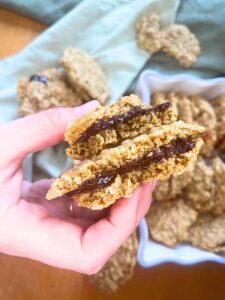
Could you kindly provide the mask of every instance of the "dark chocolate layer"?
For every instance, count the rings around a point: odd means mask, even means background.
[[[109,186],[115,179],[117,175],[123,175],[127,173],[131,172],[135,170],[144,170],[148,168],[150,164],[155,163],[161,163],[166,160],[174,156],[178,156],[182,154],[186,153],[192,150],[195,146],[195,142],[190,138],[186,138],[182,139],[178,138],[173,140],[168,144],[160,147],[147,154],[146,156],[140,159],[136,159],[126,163],[116,170],[104,171],[101,173],[96,175],[96,177],[85,181],[75,190],[75,193],[91,192],[101,187]]]
[[[103,130],[114,128],[117,124],[125,123],[129,120],[137,116],[146,115],[152,112],[152,113],[157,114],[163,112],[168,109],[171,105],[171,103],[169,102],[165,102],[165,103],[158,105],[153,108],[148,109],[144,109],[139,106],[134,107],[128,111],[121,115],[116,115],[110,118],[106,119],[102,119],[97,122],[93,123],[81,136],[77,141],[79,143],[87,141],[91,136],[95,135],[99,132]]]

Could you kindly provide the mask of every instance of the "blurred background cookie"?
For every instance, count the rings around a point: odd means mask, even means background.
[[[185,240],[193,244],[194,246],[199,247],[212,252],[225,252],[225,214],[224,214],[220,216],[215,218],[210,219],[210,218],[204,220],[204,222],[197,224],[193,226],[188,229],[188,233]]]
[[[214,182],[214,192],[213,196],[214,202],[214,206],[212,210],[213,213],[217,215],[219,215],[225,212],[225,164],[223,160],[218,156],[219,157],[215,157],[212,161],[212,165],[214,176],[213,180]]]
[[[225,95],[221,95],[221,96],[214,99],[211,102],[214,108],[216,115],[217,120],[217,124],[216,128],[217,132],[218,141],[216,145],[217,148],[224,149],[225,151]]]
[[[202,157],[198,157],[197,161],[196,161],[191,181],[184,191],[184,196],[186,200],[188,205],[195,209],[199,212],[203,213],[204,212],[211,211],[214,205],[213,193],[214,189],[213,174],[213,170],[211,164],[209,166],[208,163]]]
[[[102,270],[95,274],[90,277],[90,281],[100,289],[106,292],[115,292],[119,287],[127,282],[133,275],[135,266],[137,262],[136,260],[138,245],[138,240],[135,231],[123,244],[117,251],[109,260],[105,265]]]
[[[189,67],[193,65],[196,61],[200,53],[200,46],[198,41],[194,34],[189,30],[186,26],[178,24],[174,24],[165,29],[162,33],[162,51],[166,53],[167,55],[172,57],[179,61],[180,65],[185,67]]]
[[[183,240],[189,227],[196,221],[197,217],[197,212],[186,204],[185,201],[180,198],[171,201],[163,202],[154,202],[146,218],[148,224],[150,235],[154,240],[162,243],[170,247],[174,247],[178,243]]]
[[[172,175],[168,178],[164,180],[159,180],[153,194],[154,198],[154,200],[159,201],[166,201],[174,198],[178,196],[182,193],[184,189],[191,181],[194,174],[193,171],[194,168],[194,164],[191,164],[189,168],[183,173],[179,175]]]
[[[19,108],[19,114],[23,116],[35,113],[42,110],[55,107],[77,106],[82,103],[81,98],[67,83],[65,79],[65,75],[63,71],[55,68],[51,68],[37,74],[33,75],[28,79],[24,79],[20,80],[18,86]]]
[[[110,94],[109,87],[106,76],[103,71],[100,65],[90,56],[86,53],[80,49],[76,48],[68,48],[64,50],[63,55],[61,59],[61,64],[65,70],[66,76],[68,80],[71,85],[81,97],[83,101],[98,100],[103,103],[109,98]]]
[[[152,13],[148,16],[144,16],[136,25],[136,36],[138,47],[147,51],[151,53],[152,54],[157,52],[161,49],[162,45],[161,42],[160,21],[159,15],[156,14],[156,13]]]

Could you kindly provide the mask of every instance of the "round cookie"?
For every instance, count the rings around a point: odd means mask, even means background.
[[[159,15],[155,14],[156,13],[152,13],[148,16],[144,16],[136,25],[136,36],[138,47],[147,51],[152,54],[158,52],[161,48],[162,47],[161,42],[160,21]]]
[[[192,179],[193,173],[194,164],[192,164],[183,174],[179,175],[173,175],[171,176],[167,179],[159,181],[158,182],[153,194],[155,200],[158,201],[166,201],[170,199],[172,199],[180,195],[185,187],[190,183]]]
[[[200,152],[203,155],[207,156],[211,156],[213,149],[217,139],[216,132],[216,125],[217,125],[215,112],[214,112],[213,108],[210,103],[202,98],[201,96],[196,95],[191,97],[191,100],[193,104],[193,121],[197,123],[199,125],[203,126],[207,129],[206,130],[203,135],[204,143],[204,144]]]
[[[56,107],[77,106],[81,104],[81,99],[79,95],[69,86],[65,80],[65,76],[63,72],[58,69],[52,68],[44,71],[38,74],[30,76],[30,79],[23,79],[19,81],[18,88],[19,104],[20,102],[19,110],[19,114],[22,116],[32,114],[45,109]]]
[[[172,201],[162,202],[155,202],[151,207],[149,212],[147,216],[147,221],[149,229],[150,235],[153,239],[166,245],[170,247],[176,246],[186,235],[188,228],[196,221],[197,217],[197,212],[186,204],[181,198]]]
[[[195,246],[214,252],[225,252],[225,216],[224,214],[220,216],[213,218],[209,218],[205,220],[201,223],[193,226],[188,229],[188,233],[186,237],[185,241],[189,242]]]
[[[213,176],[213,171],[212,166],[207,164],[205,160],[201,157],[199,156],[195,165],[194,171],[193,172],[194,176],[192,176],[192,179],[188,186],[187,186],[183,195],[185,196],[188,205],[195,209],[200,213],[207,212],[211,211],[214,205],[213,193],[214,189]]]
[[[200,53],[200,47],[199,43],[194,34],[190,32],[190,31],[186,26],[182,25],[175,24],[170,26],[165,30],[163,31],[162,36],[162,50],[169,56],[173,57],[179,61],[180,65],[187,67],[192,66],[196,62],[197,58]]]
[[[225,165],[223,160],[218,157],[215,157],[212,161],[212,167],[214,174],[214,193],[213,198],[215,203],[213,208],[212,211],[215,215],[220,215],[224,213],[225,211]]]
[[[110,95],[109,86],[105,75],[102,69],[98,63],[91,57],[80,49],[76,48],[66,48],[64,52],[61,62],[66,74],[68,80],[71,85],[81,96],[84,101],[89,101],[94,99],[99,100],[102,104],[108,99]]]
[[[220,148],[221,149],[225,149],[225,95],[223,95],[211,101],[212,104],[216,114],[217,122],[217,126],[216,126],[218,142],[217,141],[216,147]]]
[[[165,93],[157,91],[152,95],[152,97],[151,101],[153,105],[158,105],[163,103],[167,101],[173,103],[178,115],[178,119],[188,123],[192,123],[193,121],[193,105],[188,97],[186,93],[182,92],[174,93],[176,92]]]
[[[136,263],[136,258],[138,246],[138,241],[135,231],[119,249],[109,260],[105,265],[102,270],[95,274],[90,277],[90,281],[102,290],[108,292],[115,292],[119,287],[127,282],[133,275],[134,270]]]

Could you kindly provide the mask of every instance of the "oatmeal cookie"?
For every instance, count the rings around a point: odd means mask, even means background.
[[[211,219],[210,219],[206,222],[192,226],[188,229],[188,233],[186,237],[186,241],[190,242],[193,245],[209,251],[216,252],[225,252],[225,214],[222,215]]]
[[[24,116],[38,112],[45,109],[56,107],[76,106],[81,105],[82,101],[80,95],[73,90],[67,83],[65,79],[65,74],[59,69],[52,68],[44,71],[38,74],[33,75],[28,79],[24,79],[20,80],[18,85],[19,107],[19,115]]]
[[[137,262],[136,260],[138,245],[138,241],[135,231],[119,249],[109,260],[105,265],[102,270],[101,270],[96,274],[90,276],[90,281],[95,285],[102,290],[106,292],[114,292],[122,285],[132,278],[135,266]]]
[[[213,195],[214,189],[213,170],[210,162],[210,166],[207,161],[203,158],[199,156],[195,165],[191,182],[189,184],[186,188],[184,194],[188,204],[199,212],[202,213],[211,211],[214,206],[214,200]]]
[[[173,57],[178,60],[181,66],[188,67],[192,66],[196,62],[197,58],[201,52],[199,42],[196,37],[186,26],[182,25],[175,24],[170,26],[162,32],[162,51],[166,53],[169,56]]]
[[[155,14],[156,13],[152,13],[148,16],[144,16],[137,24],[136,27],[136,36],[138,47],[147,51],[152,54],[158,52],[161,48],[162,47],[161,42],[160,21],[159,15]]]
[[[216,114],[217,122],[216,128],[218,140],[216,146],[218,148],[225,150],[225,95],[223,95],[221,96],[216,98],[211,101],[212,104]]]
[[[193,209],[188,206],[181,198],[175,200],[164,202],[155,202],[151,207],[149,212],[147,216],[147,222],[149,227],[150,235],[154,240],[162,243],[170,247],[174,247],[177,244],[182,241],[189,227],[196,221],[197,217],[197,212]]]
[[[100,65],[90,56],[86,53],[80,49],[76,48],[66,48],[64,52],[61,62],[66,74],[68,80],[71,85],[81,96],[84,101],[89,101],[94,99],[99,100],[102,104],[109,98],[110,94],[108,82],[106,76],[103,71]]]

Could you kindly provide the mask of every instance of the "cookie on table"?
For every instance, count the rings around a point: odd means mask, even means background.
[[[192,226],[188,229],[188,233],[186,237],[185,241],[189,242],[193,245],[212,252],[225,252],[225,214],[222,215],[208,220],[208,223],[207,221],[202,223],[203,224],[199,224]]]
[[[189,205],[201,213],[205,212],[209,212],[213,209],[214,205],[214,199],[213,195],[214,191],[214,182],[213,178],[214,175],[211,163],[210,163],[203,158],[199,156],[195,165],[191,182],[189,184],[186,188],[184,192],[184,196],[186,199],[188,205]]]
[[[102,270],[95,274],[90,277],[90,281],[100,289],[106,292],[114,292],[122,285],[132,278],[137,261],[136,259],[138,247],[138,240],[135,231],[125,242],[118,250],[109,260],[105,265]]]
[[[170,26],[162,32],[161,42],[162,44],[162,51],[166,53],[167,55],[172,57],[179,61],[180,65],[186,67],[191,67],[196,62],[197,58],[201,52],[199,42],[196,37],[186,26],[182,25],[175,24]]]
[[[204,144],[201,150],[201,154],[206,156],[210,156],[213,150],[217,140],[216,128],[217,124],[216,117],[214,110],[211,104],[200,96],[199,95],[195,95],[190,97],[191,101],[193,104],[193,121],[200,125],[205,127],[205,131],[203,135]]]
[[[196,220],[198,215],[196,211],[188,206],[180,197],[176,199],[171,201],[163,202],[156,202],[152,205],[146,218],[148,224],[150,235],[153,240],[160,242],[170,247],[174,247],[180,242],[181,242],[186,235],[188,229]]]
[[[216,215],[220,215],[224,213],[225,211],[225,164],[223,160],[218,156],[212,159],[212,166],[214,177],[213,176],[214,186],[214,195],[213,193],[214,205],[212,212]]]
[[[217,120],[217,124],[216,128],[218,141],[217,142],[216,147],[220,148],[221,149],[225,149],[225,95],[222,95],[212,100],[211,102],[215,111]]]
[[[159,201],[167,201],[181,195],[185,187],[191,182],[192,178],[192,176],[194,176],[193,170],[194,168],[194,164],[193,164],[183,173],[179,175],[172,175],[168,178],[164,180],[159,180],[153,194],[154,198],[154,200]]]
[[[90,56],[86,53],[80,49],[76,48],[68,48],[64,50],[64,53],[61,59],[61,64],[65,71],[68,80],[71,86],[74,88],[84,101],[89,101],[94,99],[99,100],[102,104],[109,98],[110,94],[108,82],[106,76],[103,71],[100,65]]]
[[[175,111],[170,103],[165,103],[154,108],[149,105],[142,105],[140,99],[135,95],[129,95],[131,96],[122,97],[120,101],[108,107],[100,106],[94,111],[77,120],[69,125],[65,135],[65,139],[69,144],[70,147],[67,150],[67,154],[74,159],[84,160],[85,159],[90,158],[100,153],[103,149],[116,146],[126,139],[131,139],[143,133],[150,131],[153,127],[171,123],[177,119],[176,111]]]
[[[65,172],[57,179],[53,183],[47,194],[47,199],[53,199],[68,193],[81,206],[93,209],[102,209],[112,204],[119,198],[131,196],[134,190],[142,183],[150,181],[154,179],[164,179],[173,174],[179,174],[185,171],[195,160],[203,142],[199,136],[205,128],[195,125],[186,124],[181,121],[168,125],[163,125],[159,127],[155,127],[150,133],[142,134],[131,140],[126,140],[119,146],[103,150],[98,156],[86,161],[80,166]]]
[[[144,16],[136,25],[136,38],[138,46],[138,47],[147,51],[152,54],[158,52],[161,48],[162,47],[161,42],[160,21],[160,16],[154,13],[152,13],[148,16]]]
[[[38,112],[45,109],[56,107],[76,106],[81,105],[81,99],[79,95],[68,85],[65,79],[65,74],[60,70],[55,68],[51,68],[44,71],[40,73],[33,75],[28,79],[24,79],[20,80],[18,86],[19,108],[19,115],[24,116]]]

